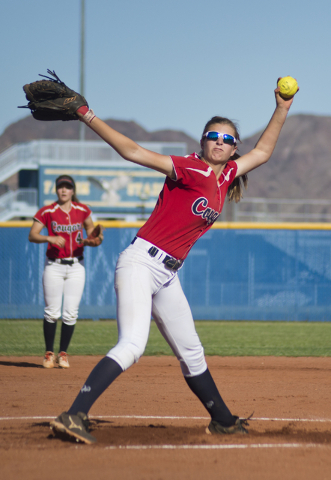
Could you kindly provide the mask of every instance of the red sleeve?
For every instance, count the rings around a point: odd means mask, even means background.
[[[47,209],[49,209],[49,205],[48,207],[44,206],[46,207],[43,207],[39,210],[38,211],[33,218],[40,222],[42,224],[46,227],[47,227],[47,222],[49,215],[49,213],[44,211]]]

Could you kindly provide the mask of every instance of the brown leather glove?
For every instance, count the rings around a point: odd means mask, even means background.
[[[83,245],[86,246],[95,247],[99,246],[102,242],[104,237],[103,236],[103,228],[99,223],[94,229],[88,236],[87,238],[83,240]]]

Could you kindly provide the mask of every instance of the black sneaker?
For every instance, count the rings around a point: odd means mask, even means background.
[[[87,444],[91,444],[96,442],[96,438],[89,434],[89,423],[87,415],[81,412],[78,412],[77,415],[72,415],[64,412],[50,423],[50,427],[55,435],[62,437],[64,433],[76,439],[76,441],[80,441]]]
[[[226,427],[221,425],[218,421],[212,420],[206,430],[206,433],[211,434],[248,434],[248,430],[244,426],[249,426],[248,420],[252,418],[253,413],[250,417],[241,419],[241,418],[234,416],[236,419],[234,424]]]

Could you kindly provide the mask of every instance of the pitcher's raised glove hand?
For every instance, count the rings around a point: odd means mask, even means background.
[[[83,106],[88,106],[86,99],[81,95],[67,87],[65,83],[61,81],[54,71],[48,69],[47,73],[55,79],[43,75],[39,75],[47,80],[39,80],[22,86],[29,104],[25,106],[17,108],[29,108],[34,118],[38,120],[46,121],[63,120],[61,121],[78,120],[77,110]]]

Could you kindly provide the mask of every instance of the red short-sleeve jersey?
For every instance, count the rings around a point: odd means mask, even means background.
[[[176,181],[167,177],[163,188],[160,194],[155,208],[150,217],[136,235],[150,242],[177,259],[185,259],[194,244],[212,225],[221,213],[228,188],[236,176],[237,170],[237,165],[235,161],[228,161],[218,181],[214,172],[197,154],[192,154],[185,157],[171,156],[176,174]]]
[[[52,204],[41,208],[33,218],[41,223],[47,228],[49,236],[61,236],[67,240],[63,249],[49,243],[46,254],[48,258],[59,258],[78,257],[83,254],[83,247],[81,243],[83,239],[83,224],[86,219],[91,214],[91,210],[85,205],[80,203],[72,202],[70,211],[66,213],[56,201]]]

